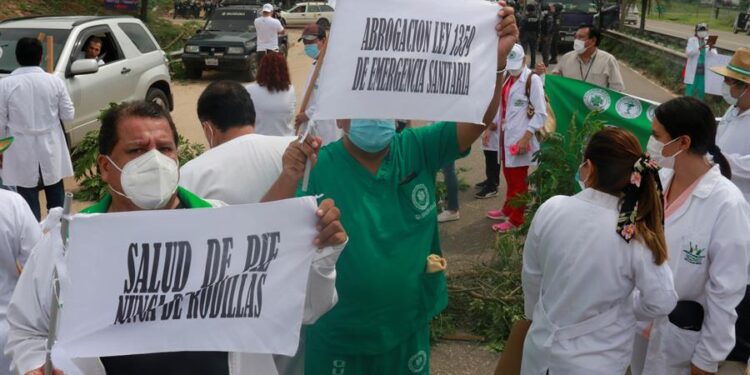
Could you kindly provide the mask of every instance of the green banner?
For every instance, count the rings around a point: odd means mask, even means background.
[[[651,124],[657,104],[650,102],[578,80],[547,74],[545,78],[545,90],[549,99],[557,120],[557,132],[566,135],[572,116],[576,114],[575,121],[578,128],[582,125],[585,118],[590,112],[597,110],[601,112],[598,118],[607,125],[620,127],[628,130],[636,135],[644,149],[651,134]]]

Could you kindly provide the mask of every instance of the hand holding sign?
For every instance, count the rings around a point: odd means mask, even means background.
[[[340,210],[336,207],[332,199],[325,199],[320,205],[315,214],[319,217],[319,221],[317,225],[318,235],[314,243],[320,248],[328,246],[336,246],[345,243],[347,239],[347,235],[339,220],[340,218]]]
[[[518,39],[519,33],[514,15],[514,9],[506,5],[504,1],[498,2],[503,8],[497,13],[501,20],[496,27],[496,30],[499,38],[498,45],[498,70],[504,70],[508,54]]]

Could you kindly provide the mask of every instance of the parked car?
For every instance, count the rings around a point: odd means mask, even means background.
[[[260,11],[260,6],[231,6],[217,8],[204,27],[186,42],[182,56],[182,60],[188,77],[196,79],[201,77],[203,70],[216,70],[241,72],[246,80],[253,81],[257,72],[256,43],[257,39],[254,21]],[[279,50],[286,55],[288,50],[288,35],[279,35]]]
[[[173,110],[173,102],[167,58],[154,37],[140,20],[129,16],[68,16],[64,17],[27,17],[0,21],[0,50],[6,51],[0,55],[0,80],[18,67],[14,52],[17,41],[23,37],[42,37],[44,49],[42,68],[46,69],[51,62],[53,74],[63,79],[75,106],[75,119],[63,125],[69,147],[77,145],[87,133],[100,127],[98,117],[101,110],[107,108],[109,104],[135,100],[146,100],[153,101],[169,111]],[[81,58],[90,37],[98,37],[103,41],[99,60]],[[48,62],[47,38],[52,41],[52,61]]]
[[[298,4],[286,11],[281,11],[281,17],[286,20],[286,24],[290,26],[304,26],[312,23],[316,23],[327,28],[330,27],[334,17],[334,9],[325,2],[303,2]]]
[[[640,13],[638,9],[634,4],[633,6],[629,8],[625,18],[625,25],[629,24],[636,25],[640,22]]]

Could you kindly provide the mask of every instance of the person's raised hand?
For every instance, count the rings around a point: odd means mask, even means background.
[[[282,158],[282,174],[290,180],[296,183],[303,177],[307,160],[309,159],[314,167],[317,160],[317,155],[322,143],[320,137],[309,136],[301,143],[297,140],[292,141],[287,148]]]
[[[314,241],[315,245],[319,248],[330,246],[337,246],[345,243],[347,239],[347,235],[340,221],[340,210],[335,206],[335,202],[331,199],[326,199],[320,204],[316,213],[319,219],[317,226],[318,231],[318,235]]]
[[[496,31],[499,38],[498,41],[498,70],[501,70],[505,68],[507,57],[513,46],[517,42],[519,34],[514,14],[514,9],[506,4],[504,0],[497,3],[503,8],[497,13],[501,20],[496,26]]]

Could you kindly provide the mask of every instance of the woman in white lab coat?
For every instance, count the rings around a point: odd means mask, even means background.
[[[492,226],[495,232],[503,233],[523,225],[525,207],[517,207],[510,203],[514,197],[524,194],[528,191],[527,179],[529,166],[534,165],[533,154],[539,150],[539,144],[534,134],[542,128],[547,117],[543,83],[541,78],[526,67],[523,47],[517,44],[512,49],[508,57],[506,68],[508,73],[502,88],[503,93],[500,107],[499,138],[501,144],[498,152],[503,175],[506,181],[507,189],[503,206],[500,210],[489,211],[487,215],[490,219],[503,221]],[[529,108],[534,108],[530,117]]]
[[[685,51],[687,58],[684,75],[685,91],[685,95],[695,97],[703,100],[705,95],[705,65],[706,55],[708,52],[717,53],[712,45],[707,45],[708,31],[708,26],[704,23],[700,23],[695,26],[695,35],[689,38]]]
[[[636,319],[653,319],[670,313],[677,301],[670,270],[666,262],[667,252],[662,223],[663,211],[656,164],[643,154],[636,138],[624,129],[607,128],[594,135],[587,146],[579,173],[586,188],[576,196],[555,196],[540,207],[531,224],[524,249],[522,278],[525,302],[525,315],[533,320],[524,344],[522,375],[558,374],[593,375],[624,374],[630,360]],[[635,289],[642,291],[637,299],[630,298]]]
[[[674,274],[674,281],[679,300],[676,308],[666,317],[655,319],[651,327],[636,333],[648,337],[648,341],[638,338],[636,345],[647,345],[644,364],[634,357],[634,374],[657,374],[711,374],[716,372],[735,344],[736,307],[744,296],[748,274],[748,253],[750,249],[750,207],[737,187],[728,179],[731,175],[730,165],[715,143],[717,125],[709,106],[689,96],[668,101],[657,108],[652,125],[653,133],[648,145],[649,153],[666,168],[660,173],[665,189],[665,230],[669,252],[669,265]],[[641,352],[637,346],[635,353]]]

